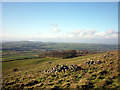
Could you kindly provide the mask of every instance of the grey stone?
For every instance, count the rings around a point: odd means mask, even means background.
[[[51,73],[64,72],[69,71],[67,70],[77,71],[82,69],[80,66],[76,65],[68,65],[70,66],[64,65],[58,65],[53,68],[47,71],[46,69],[44,72],[45,73]]]

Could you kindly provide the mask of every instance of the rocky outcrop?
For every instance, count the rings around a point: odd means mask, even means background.
[[[69,66],[65,65],[56,65],[55,67],[49,70],[47,70],[43,72],[44,74],[49,73],[55,73],[60,72],[64,72],[72,70],[73,71],[77,71],[82,69],[80,66],[76,65],[67,65]]]
[[[109,53],[107,53],[103,56],[104,58],[109,57],[114,55],[110,53]]]
[[[92,60],[88,61],[84,63],[89,65],[92,64],[97,64],[106,63],[104,61],[96,60],[98,61]]]

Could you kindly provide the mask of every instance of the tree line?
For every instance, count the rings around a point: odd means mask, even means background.
[[[49,57],[62,58],[69,58],[79,56],[83,56],[87,54],[94,54],[98,52],[95,50],[90,51],[86,50],[81,50],[83,51],[77,50],[64,50],[62,51],[51,51],[44,53],[40,54],[39,56],[40,58]]]
[[[77,51],[75,50],[66,50],[62,51],[53,51],[44,53],[39,55],[39,57],[50,57],[63,58],[67,58],[76,57],[77,55]]]

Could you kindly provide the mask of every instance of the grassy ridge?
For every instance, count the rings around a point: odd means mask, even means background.
[[[41,88],[119,88],[120,86],[118,81],[120,74],[118,71],[118,53],[116,52],[110,52],[115,55],[108,57],[104,58],[102,57],[106,54],[105,53],[101,53],[84,56],[66,59],[50,58],[42,58],[34,59],[20,60],[7,62],[3,62],[3,80],[2,78],[3,83],[3,87],[4,89],[13,88],[38,88],[36,87]],[[55,73],[42,74],[43,71],[48,70],[52,68],[58,64],[72,65],[76,64],[80,66],[86,70],[75,71],[77,72],[69,71],[68,71],[64,73],[63,72]],[[86,65],[85,62],[89,60],[98,60],[105,61],[105,63],[94,65]],[[17,71],[14,71],[14,69],[17,69]],[[52,63],[49,63],[50,62]],[[104,73],[105,72],[107,73]]]
[[[20,67],[24,67],[22,66],[27,67],[28,65],[37,66],[35,65],[40,65],[41,66],[45,61],[46,63],[51,61],[52,63],[50,67],[53,66],[57,65],[58,64],[67,64],[72,63],[70,64],[74,63],[72,64],[78,64],[82,62],[84,60],[80,60],[82,59],[93,58],[99,55],[103,55],[106,53],[97,53],[99,54],[95,54],[84,56],[78,57],[65,59],[55,58],[44,58],[30,59],[17,60],[15,61],[5,62],[3,61],[2,63],[3,67],[3,71],[7,70],[8,69],[13,69],[17,67],[19,68]],[[5,61],[7,61],[6,59]],[[53,61],[55,62],[52,62]]]

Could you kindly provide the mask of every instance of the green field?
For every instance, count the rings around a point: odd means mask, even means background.
[[[61,43],[45,42],[40,42],[24,41],[18,41],[14,42],[3,42],[2,45],[2,59],[3,61],[16,60],[29,58],[27,59],[36,58],[37,58],[39,54],[51,51],[55,51],[68,50],[72,49],[79,50],[101,50],[103,52],[109,51],[118,50],[118,46],[117,45],[101,44],[96,44],[80,43]]]

